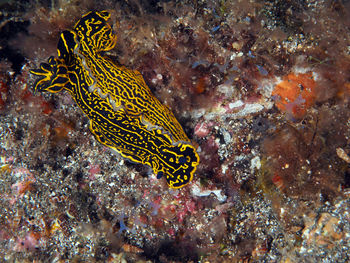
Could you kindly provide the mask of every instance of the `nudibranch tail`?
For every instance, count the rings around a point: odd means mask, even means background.
[[[199,159],[198,155],[194,146],[188,143],[178,143],[177,145],[166,148],[161,151],[164,159],[166,160],[164,167],[161,171],[164,172],[168,185],[172,188],[180,188],[186,185],[192,181],[194,172],[195,172],[196,168],[199,163]]]
[[[39,68],[30,72],[38,77],[34,85],[36,91],[44,91],[55,93],[65,89],[69,92],[77,104],[90,120],[90,131],[100,143],[116,151],[129,160],[150,166],[158,177],[164,176],[170,188],[181,188],[191,181],[199,163],[199,157],[195,148],[191,143],[181,126],[169,108],[161,103],[151,92],[140,73],[115,64],[107,57],[103,56],[100,51],[112,49],[115,45],[117,39],[111,27],[107,22],[111,15],[106,11],[90,12],[85,15],[77,22],[72,30],[63,32],[60,37],[58,45],[58,58],[49,58],[48,63],[42,63]]]

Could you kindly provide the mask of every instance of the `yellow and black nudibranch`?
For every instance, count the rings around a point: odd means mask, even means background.
[[[42,63],[39,69],[31,70],[32,74],[39,76],[35,83],[35,90],[55,93],[64,89],[68,91],[81,109],[90,120],[90,130],[99,142],[115,150],[127,159],[150,166],[158,177],[165,175],[168,185],[172,188],[181,188],[191,181],[199,161],[199,157],[194,147],[171,111],[156,98],[151,92],[140,73],[115,64],[107,57],[103,56],[102,52],[113,49],[117,39],[111,27],[107,22],[111,15],[106,11],[87,13],[77,22],[72,30],[62,32],[58,44],[58,58],[50,57],[47,63]]]

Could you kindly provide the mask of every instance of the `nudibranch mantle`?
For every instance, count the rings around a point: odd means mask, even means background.
[[[109,12],[105,11],[87,13],[77,22],[72,30],[62,32],[58,44],[58,58],[50,57],[47,63],[42,63],[39,69],[31,70],[32,74],[39,76],[34,85],[36,91],[44,91],[55,93],[66,89],[90,121],[90,130],[98,141],[116,151],[129,160],[150,166],[158,177],[164,175],[170,188],[181,188],[191,181],[199,161],[199,156],[179,123],[169,108],[161,103],[151,92],[140,73],[115,64],[107,57],[103,56],[102,52],[113,49],[116,44],[117,38],[108,22],[110,16]]]

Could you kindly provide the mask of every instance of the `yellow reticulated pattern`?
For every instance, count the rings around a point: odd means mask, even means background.
[[[107,22],[111,15],[106,11],[100,12],[90,12],[85,15],[77,22],[72,30],[63,32],[60,37],[58,45],[58,58],[50,57],[47,63],[42,63],[39,69],[32,70],[31,73],[40,76],[35,83],[35,91],[59,92],[64,89],[68,91],[81,109],[90,120],[90,130],[99,142],[117,151],[124,157],[132,161],[150,166],[158,177],[164,175],[170,188],[180,188],[189,183],[192,179],[199,161],[198,154],[172,112],[153,95],[139,72],[115,64],[101,53],[114,48],[117,39],[111,27]]]

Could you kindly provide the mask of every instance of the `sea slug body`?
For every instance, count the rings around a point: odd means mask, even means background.
[[[35,90],[55,93],[64,89],[69,92],[77,104],[90,120],[90,130],[100,143],[113,149],[129,160],[150,166],[158,177],[164,175],[170,188],[181,188],[190,182],[199,162],[199,158],[196,150],[169,108],[162,104],[151,92],[140,73],[115,64],[107,57],[103,56],[102,52],[114,48],[116,41],[116,36],[111,27],[107,22],[111,15],[106,11],[86,13],[75,25],[73,30],[65,31],[61,34],[58,44],[58,58],[50,57],[47,63],[42,63],[39,69],[31,70],[32,74],[39,76],[35,83]]]

